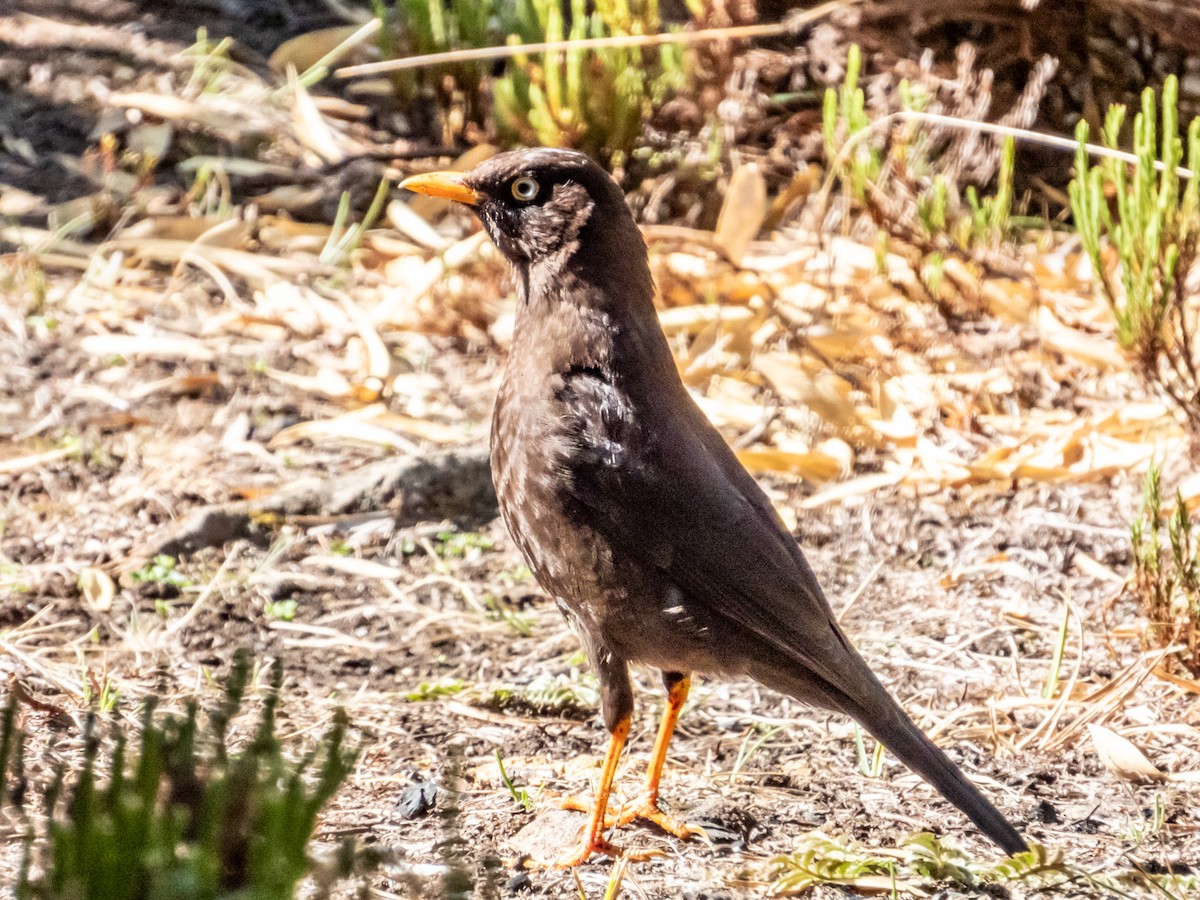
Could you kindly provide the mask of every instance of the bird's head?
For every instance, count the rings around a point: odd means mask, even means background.
[[[603,169],[582,153],[559,149],[539,148],[498,154],[466,173],[437,172],[409,177],[400,186],[418,193],[454,200],[471,206],[496,246],[520,270],[549,262],[554,268],[567,265],[582,247],[586,256],[596,244],[616,253],[625,252],[628,240],[644,254],[644,246],[619,187]]]

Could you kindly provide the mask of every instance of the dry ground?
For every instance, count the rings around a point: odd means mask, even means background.
[[[243,542],[201,553],[180,566],[191,584],[179,592],[155,581],[119,589],[111,602],[89,603],[76,584],[89,567],[114,572],[200,500],[219,501],[241,486],[342,469],[364,456],[358,447],[268,449],[228,437],[235,423],[320,415],[268,380],[220,365],[221,386],[188,396],[151,395],[136,405],[133,424],[105,427],[107,397],[71,403],[72,453],[5,477],[3,668],[35,697],[69,712],[65,721],[31,711],[28,722],[36,746],[46,737],[54,748],[35,772],[78,739],[78,712],[105,681],[119,693],[132,723],[137,698],[158,684],[177,695],[204,689],[237,647],[249,646],[261,661],[281,656],[286,666],[284,731],[299,745],[324,727],[336,706],[346,706],[366,745],[360,768],[324,819],[319,841],[351,834],[397,853],[393,874],[441,864],[448,825],[435,814],[405,818],[406,787],[428,781],[455,793],[467,865],[512,858],[568,836],[583,816],[555,811],[558,797],[587,789],[604,748],[591,677],[554,605],[530,582],[499,523],[443,540],[447,525],[395,529],[389,516],[286,526],[265,547]],[[1180,870],[1197,859],[1196,783],[1127,785],[1101,764],[1080,723],[1087,714],[1133,738],[1165,772],[1194,774],[1199,753],[1195,698],[1148,673],[1152,658],[1127,639],[1110,648],[1102,611],[1119,594],[1129,555],[1126,527],[1139,494],[1137,477],[1120,475],[1089,485],[990,484],[934,491],[895,487],[812,509],[799,508],[811,490],[776,482],[782,507],[795,510],[808,556],[852,635],[889,687],[1028,835],[1086,868],[1112,872],[1136,864]],[[711,830],[714,844],[677,842],[636,828],[620,837],[631,846],[660,846],[667,855],[629,869],[626,889],[661,897],[702,888],[711,896],[761,893],[771,859],[813,829],[887,848],[911,830],[935,830],[983,861],[995,855],[953,808],[891,760],[877,779],[859,774],[850,724],[744,683],[699,682],[673,745],[665,793],[673,810]],[[10,376],[55,362],[29,389],[6,391],[13,409],[28,410],[48,391],[60,408],[95,381],[94,361],[71,350],[73,322],[64,319],[53,338],[26,340]],[[452,396],[468,397],[480,433],[493,361],[447,349],[438,354]],[[636,779],[651,740],[659,691],[652,673],[641,673],[640,710],[624,780]],[[1066,706],[1040,701],[1066,606],[1074,612],[1063,674],[1074,679]],[[122,366],[119,395],[129,397],[169,373],[154,364]],[[572,875],[533,874],[532,890],[551,897],[571,893]],[[532,795],[533,810],[522,809],[501,782],[494,756],[501,752],[510,779]],[[589,895],[598,895],[610,865],[597,861],[579,873]],[[36,426],[39,416],[13,415],[14,431]],[[1152,827],[1154,803],[1164,806],[1165,823]],[[1133,618],[1125,602],[1109,618]],[[390,877],[378,886],[404,894]]]
[[[343,260],[320,260],[330,229],[269,215],[216,232],[204,196],[165,193],[74,241],[44,226],[62,183],[18,153],[7,158],[5,193],[25,204],[0,237],[14,252],[7,257],[0,298],[0,672],[40,703],[25,715],[35,751],[30,773],[42,776],[58,756],[78,750],[79,717],[91,697],[116,690],[131,721],[139,698],[156,687],[178,697],[211,691],[234,651],[286,662],[284,731],[298,750],[344,705],[364,741],[363,761],[322,822],[319,843],[352,835],[392,855],[374,884],[378,896],[434,893],[446,863],[467,867],[485,895],[602,896],[611,865],[594,861],[574,873],[532,873],[526,881],[509,867],[521,854],[563,843],[583,816],[557,809],[562,795],[587,790],[606,742],[596,716],[595,682],[553,605],[527,574],[498,522],[423,522],[401,527],[390,513],[321,513],[263,524],[260,540],[239,540],[190,555],[171,576],[138,580],[133,574],[193,508],[258,497],[308,477],[319,479],[400,454],[484,445],[487,415],[507,342],[504,269],[459,219],[426,210],[439,231],[428,233],[401,209]],[[1112,349],[1110,325],[1068,240],[1010,251],[1040,281],[983,278],[962,294],[976,303],[976,317],[949,322],[907,273],[902,254],[880,272],[873,247],[782,229],[754,246],[740,268],[713,252],[710,237],[696,232],[649,232],[680,367],[715,420],[779,501],[844,623],[887,686],[1030,838],[1085,871],[1196,873],[1200,858],[1200,707],[1196,685],[1161,677],[1160,655],[1139,642],[1141,623],[1122,586],[1130,568],[1128,524],[1136,509],[1145,462],[1167,456],[1169,480],[1188,474],[1187,448],[1167,411],[1145,395]],[[628,846],[661,848],[663,856],[628,867],[622,881],[627,897],[761,896],[772,877],[771,861],[813,831],[893,848],[907,832],[933,830],[982,863],[996,857],[956,811],[890,759],[876,778],[861,774],[847,720],[803,707],[750,684],[700,681],[676,735],[664,793],[671,809],[708,830],[711,840],[684,844],[640,828],[618,836]],[[1101,762],[1087,725],[1099,725],[1132,739],[1170,779],[1133,785]],[[624,785],[638,779],[661,698],[654,673],[638,673],[640,703]],[[66,152],[54,161],[120,202],[97,139],[82,135],[74,169]],[[203,97],[184,113],[155,107],[174,135],[213,137]],[[271,119],[254,75],[240,75],[243,94],[222,99]],[[302,95],[274,97],[279,113],[262,130],[287,129]],[[1042,697],[1066,615],[1063,669],[1049,700]],[[437,785],[431,813],[411,815],[411,801],[422,783]],[[906,884],[901,895],[963,893],[935,882]],[[496,760],[533,801],[527,810],[502,783]],[[110,88],[148,88],[124,70],[109,72]],[[1056,887],[1060,896],[1091,896],[1099,891],[1083,882]],[[8,75],[46,63],[13,54]],[[57,107],[57,128],[76,125],[74,108]],[[311,158],[304,136],[289,135],[296,158]],[[363,131],[333,130],[340,141],[367,141]],[[1013,883],[1013,897],[1038,891],[1036,883]],[[848,889],[825,886],[815,896],[841,896]]]

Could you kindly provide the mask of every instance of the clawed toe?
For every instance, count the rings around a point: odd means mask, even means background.
[[[623,809],[616,822],[618,827],[637,821],[648,821],[665,832],[681,840],[685,840],[704,835],[703,830],[661,810],[656,802],[648,798],[642,798],[628,808]]]
[[[657,800],[647,795],[643,795],[632,801],[611,804],[605,814],[604,825],[606,829],[622,828],[638,821],[650,822],[665,832],[684,841],[705,834],[701,828],[691,825],[659,808]],[[564,809],[589,813],[593,811],[594,805],[589,795],[570,795],[562,800],[560,806]]]
[[[583,840],[575,847],[552,859],[544,859],[528,858],[523,862],[526,869],[561,869],[570,868],[583,864],[594,854],[604,855],[616,860],[623,855],[623,851],[615,845],[600,836],[592,840]]]
[[[583,839],[575,849],[551,861],[528,860],[527,865],[532,868],[567,868],[580,865],[595,853],[638,861],[661,855],[662,850],[622,851],[602,836],[604,832],[640,820],[649,821],[666,833],[684,840],[704,835],[704,831],[663,812],[658,805],[659,786],[670,737],[688,692],[690,680],[685,673],[664,673],[664,682],[668,690],[668,700],[652,752],[643,793],[634,801],[617,804],[615,810],[610,802],[618,760],[629,734],[630,718],[628,712],[610,727],[610,741],[594,800],[580,795],[567,796],[561,803],[561,808],[589,813],[589,823]]]
[[[634,862],[640,862],[665,854],[659,849],[625,850],[602,837],[598,837],[593,840],[583,840],[574,848],[552,859],[544,860],[533,858],[526,858],[522,864],[527,869],[564,869],[576,867],[586,862],[594,855],[606,856],[612,859],[624,858]]]
[[[593,810],[594,802],[592,796],[585,794],[574,794],[563,798],[560,804],[560,809],[589,813]]]

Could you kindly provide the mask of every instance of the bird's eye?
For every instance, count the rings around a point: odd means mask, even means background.
[[[524,176],[516,179],[512,182],[511,191],[514,198],[523,202],[529,202],[535,199],[538,195],[540,190],[540,186],[536,179],[528,176]]]

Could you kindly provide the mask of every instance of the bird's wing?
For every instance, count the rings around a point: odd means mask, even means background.
[[[972,819],[994,841],[1010,854],[1028,849],[1024,839],[939,748],[905,715],[843,635],[806,560],[760,489],[680,386],[675,397],[654,398],[656,415],[643,416],[602,378],[563,393],[579,451],[567,462],[579,513],[617,549],[647,566],[659,566],[690,601],[704,603],[706,615],[722,619],[729,652],[739,654],[746,673],[775,688],[811,702],[847,712]],[[640,430],[649,419],[658,434]]]
[[[862,683],[863,663],[836,624],[820,586],[797,545],[767,499],[718,434],[684,393],[682,404],[665,403],[657,408],[680,411],[662,419],[655,418],[659,432],[655,433],[611,384],[587,372],[571,379],[560,398],[572,421],[576,450],[568,460],[573,495],[588,523],[624,553],[666,572],[672,582],[711,613],[816,675],[830,700],[840,707],[842,698],[870,707],[876,685]]]

